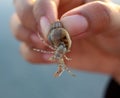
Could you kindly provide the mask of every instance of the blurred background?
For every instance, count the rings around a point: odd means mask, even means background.
[[[0,49],[0,98],[102,98],[104,94],[105,90],[106,87],[109,81],[109,76],[102,75],[100,74],[96,74],[81,72],[74,71],[77,75],[76,79],[72,77],[67,73],[65,71],[64,75],[59,78],[54,78],[53,75],[57,68],[56,65],[48,66],[50,65],[46,66],[41,65],[37,66],[27,63],[21,56],[19,52],[19,42],[13,37],[11,33],[9,24],[10,18],[13,12],[14,12],[14,8],[12,2],[12,0],[0,0]],[[120,0],[114,0],[114,2],[116,2],[120,4]]]

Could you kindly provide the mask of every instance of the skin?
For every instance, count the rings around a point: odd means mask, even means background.
[[[32,0],[14,0],[14,3],[16,11],[14,15],[12,16],[11,21],[11,26],[13,33],[13,34],[21,43],[20,50],[22,55],[28,62],[33,63],[45,63],[49,64],[51,63],[48,59],[51,55],[39,53],[32,51],[31,47],[34,47],[42,49],[46,49],[47,47],[40,41],[36,35],[36,33],[39,29],[39,31],[43,36],[46,40],[47,33],[45,32],[49,31],[49,25],[59,19],[63,24],[66,29],[69,33],[71,37],[72,41],[72,45],[71,52],[67,55],[72,58],[72,61],[66,61],[66,64],[70,67],[79,70],[94,72],[98,72],[106,74],[109,74],[114,78],[120,83],[120,43],[119,45],[120,39],[120,6],[111,2],[112,1],[106,0],[71,0],[69,3],[69,0],[36,0],[38,1]],[[44,25],[42,18],[43,16],[46,17],[47,21]]]

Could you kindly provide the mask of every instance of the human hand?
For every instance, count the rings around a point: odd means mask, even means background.
[[[72,39],[72,46],[71,51],[68,55],[73,59],[70,61],[66,61],[66,64],[72,68],[88,71],[105,73],[113,75],[118,74],[117,72],[119,72],[120,68],[120,47],[119,43],[120,35],[120,17],[119,19],[120,11],[120,7],[110,1],[104,0],[99,1],[91,0],[72,0],[70,3],[69,0],[37,0],[39,1],[31,0],[15,0],[14,2],[16,9],[16,14],[13,15],[11,22],[13,34],[22,42],[21,45],[21,52],[24,58],[28,61],[32,63],[50,63],[48,59],[50,55],[46,54],[38,53],[34,52],[29,48],[34,47],[42,49],[47,49],[37,37],[35,33],[39,29],[40,33],[46,38],[46,37],[50,24],[54,22],[59,18],[60,18],[60,20],[68,31]]]

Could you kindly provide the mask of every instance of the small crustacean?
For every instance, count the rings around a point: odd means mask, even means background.
[[[66,60],[70,60],[71,59],[67,58],[65,54],[69,52],[70,52],[71,44],[72,42],[70,38],[69,34],[64,28],[61,22],[59,21],[54,22],[51,26],[47,37],[48,37],[48,40],[49,44],[48,44],[43,40],[39,34],[38,35],[40,39],[41,39],[43,43],[51,49],[54,51],[52,52],[38,49],[34,49],[35,51],[39,51],[45,53],[51,53],[54,55],[48,59],[52,60],[50,61],[54,61],[57,62],[58,66],[58,68],[57,72],[55,72],[54,76],[57,77],[59,77],[62,73],[64,70],[65,70],[73,76],[75,76],[75,74],[74,74],[69,70],[64,61],[64,57]]]

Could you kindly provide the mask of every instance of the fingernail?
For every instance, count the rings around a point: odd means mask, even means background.
[[[62,19],[61,20],[64,25],[64,26],[71,34],[72,35],[76,35],[76,33],[79,34],[77,33],[82,33],[86,31],[88,27],[88,22],[84,16],[78,15],[70,15],[72,16],[68,16],[62,17]]]
[[[40,24],[41,30],[43,34],[43,35],[46,39],[46,37],[49,31],[50,25],[49,20],[44,16],[42,16],[40,20]]]

